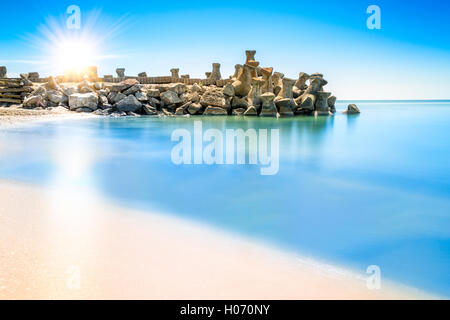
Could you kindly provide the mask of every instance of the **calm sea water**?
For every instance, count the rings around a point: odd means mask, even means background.
[[[386,101],[382,102],[357,102],[363,114],[350,117],[339,113],[334,117],[299,117],[289,119],[229,118],[189,118],[159,119],[155,118],[99,119],[47,123],[28,128],[2,130],[0,136],[0,178],[49,185],[55,184],[97,188],[113,201],[132,207],[159,210],[204,222],[266,241],[305,254],[349,266],[363,273],[369,265],[379,265],[384,277],[446,296],[450,295],[450,102]],[[280,161],[278,175],[262,176],[257,165],[174,165],[171,160],[171,151],[176,143],[170,141],[173,130],[183,128],[193,131],[193,119],[202,119],[204,129],[280,129]],[[338,109],[343,110],[347,103],[340,102]]]

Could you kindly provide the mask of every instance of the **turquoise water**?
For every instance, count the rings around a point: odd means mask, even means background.
[[[328,261],[343,264],[362,272],[370,265],[379,265],[383,277],[446,296],[450,295],[450,101],[433,102],[415,101],[388,102],[357,102],[363,114],[350,117],[339,113],[334,117],[301,117],[289,119],[229,118],[189,118],[160,119],[154,118],[98,119],[47,123],[28,128],[2,130],[0,137],[0,178],[49,185],[77,185],[97,188],[113,201],[136,208],[155,209],[208,223]],[[171,160],[171,150],[177,144],[170,139],[174,129],[185,128],[192,131],[194,119],[202,119],[204,129],[280,129],[280,159],[278,175],[262,176],[258,165],[174,165]],[[344,110],[344,103],[339,103],[338,110]]]

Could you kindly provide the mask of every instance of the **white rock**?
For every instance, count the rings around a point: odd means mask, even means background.
[[[70,110],[76,110],[80,108],[88,108],[94,111],[98,108],[98,98],[97,94],[93,93],[76,93],[69,96],[69,104]]]

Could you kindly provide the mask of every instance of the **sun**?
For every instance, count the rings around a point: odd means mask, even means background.
[[[83,39],[64,39],[57,44],[54,52],[55,56],[55,62],[59,71],[64,73],[68,72],[80,74],[84,72],[88,66],[95,65],[98,54],[96,48],[95,41],[88,39]]]

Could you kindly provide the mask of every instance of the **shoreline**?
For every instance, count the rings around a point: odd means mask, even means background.
[[[69,120],[86,119],[98,117],[98,116],[90,114],[84,113],[77,113],[71,112],[65,109],[60,108],[56,108],[52,110],[30,110],[19,108],[4,107],[0,107],[0,129],[6,129],[14,127],[32,124],[52,121],[65,120]]]
[[[134,210],[111,205],[105,198],[91,190],[70,190],[59,188],[45,188],[0,180],[0,273],[0,299],[225,299],[276,299],[431,299],[433,295],[384,281],[381,290],[368,290],[364,278],[350,270],[323,264],[314,260],[208,226],[193,221],[159,213]],[[73,288],[74,275],[80,285]]]

